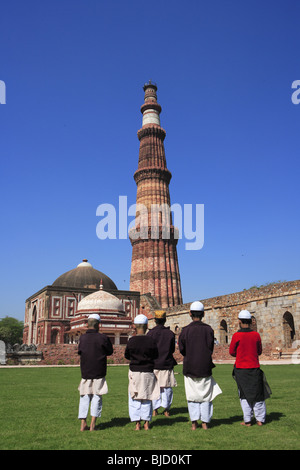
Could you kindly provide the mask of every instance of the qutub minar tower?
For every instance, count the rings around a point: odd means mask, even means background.
[[[172,175],[167,168],[164,146],[166,132],[160,125],[161,106],[157,103],[157,86],[150,81],[144,85],[144,104],[140,107],[143,115],[142,127],[137,133],[140,143],[138,169],[134,174],[134,178],[137,185],[137,196],[136,200],[137,208],[134,231],[141,236],[135,237],[131,235],[132,251],[132,257],[130,283],[130,290],[138,291],[142,294],[150,293],[163,308],[174,306],[182,304],[182,294],[176,245],[178,240],[178,230],[173,226],[171,212],[167,210],[159,212],[156,219],[154,215],[154,207],[170,208],[169,184]],[[158,221],[155,225],[154,221]]]

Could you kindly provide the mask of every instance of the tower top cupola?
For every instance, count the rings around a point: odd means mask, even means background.
[[[141,107],[141,111],[143,115],[143,119],[142,126],[151,125],[156,125],[160,126],[160,120],[161,106],[157,102],[157,97],[156,93],[157,89],[157,85],[150,80],[149,82],[144,84],[143,88],[145,93],[144,98],[144,103]]]
[[[155,83],[150,80],[149,81],[149,82],[144,84],[143,88],[145,92],[145,101],[146,99],[150,99],[153,97],[156,101],[157,97],[156,95],[157,87],[156,83]]]

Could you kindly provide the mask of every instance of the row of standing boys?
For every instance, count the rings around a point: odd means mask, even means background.
[[[158,410],[162,407],[164,416],[169,417],[173,398],[173,388],[177,386],[174,370],[176,363],[173,355],[175,351],[175,335],[166,324],[166,312],[158,309],[155,313],[156,326],[147,332],[148,320],[142,313],[134,319],[136,334],[129,339],[125,351],[125,358],[129,360],[129,370],[128,403],[130,420],[135,423],[135,429],[140,430],[143,426],[147,431],[152,417],[158,414]],[[213,401],[222,391],[212,375],[213,364],[212,357],[214,346],[214,330],[202,321],[204,316],[204,305],[197,301],[191,304],[190,309],[191,322],[181,330],[178,341],[179,350],[183,357],[183,371],[185,391],[189,415],[192,425],[191,430],[197,430],[199,420],[203,429],[207,429],[213,415]],[[253,415],[260,426],[265,422],[266,416],[265,400],[270,396],[271,391],[259,363],[259,355],[263,352],[259,333],[251,329],[251,314],[246,310],[242,310],[239,314],[240,329],[233,335],[228,352],[236,358],[232,376],[236,381],[244,420],[241,424],[251,427]],[[88,330],[80,339],[78,349],[80,355],[81,381],[78,388],[80,396],[78,417],[81,421],[81,431],[95,429],[96,419],[101,417],[102,409],[102,395],[109,393],[106,381],[107,357],[113,353],[113,348],[110,340],[106,335],[99,332],[100,316],[92,313],[88,319]],[[86,420],[90,408],[91,423],[89,428]]]

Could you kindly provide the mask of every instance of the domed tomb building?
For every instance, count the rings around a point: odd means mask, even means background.
[[[87,317],[93,301],[96,305],[96,309],[101,317],[101,330],[109,336],[113,344],[125,344],[130,333],[132,321],[139,312],[140,298],[139,292],[119,290],[114,282],[105,274],[95,269],[85,258],[77,267],[59,276],[52,284],[45,287],[29,297],[26,301],[23,338],[23,344],[53,344],[76,343],[81,333],[86,330]]]
[[[123,302],[116,296],[103,290],[102,283],[99,290],[83,298],[79,303],[74,318],[71,319],[70,324],[70,330],[67,332],[72,343],[76,342],[79,336],[87,330],[87,319],[90,314],[99,314],[101,319],[100,325],[101,331],[109,336],[114,344],[123,344],[127,343],[128,337],[131,332],[132,322],[132,318],[126,314]]]

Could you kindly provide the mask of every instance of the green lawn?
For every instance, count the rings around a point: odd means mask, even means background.
[[[214,413],[210,429],[206,431],[199,428],[192,433],[185,398],[182,369],[179,364],[175,369],[178,386],[174,390],[174,397],[170,418],[166,418],[162,415],[153,418],[150,431],[134,432],[134,424],[129,421],[127,394],[128,381],[127,376],[128,366],[109,366],[107,376],[109,392],[103,399],[103,412],[95,432],[80,432],[80,423],[77,417],[79,398],[77,389],[80,379],[80,371],[78,367],[50,368],[0,368],[0,450],[12,450],[119,450],[240,450],[263,449],[293,450],[300,448],[300,412],[299,408],[300,388],[300,365],[274,365],[262,366],[273,392],[272,397],[267,400],[267,423],[262,427],[255,425],[249,428],[240,425],[242,416],[235,383],[231,375],[232,365],[218,365],[214,370],[214,376],[223,391],[214,401]]]

